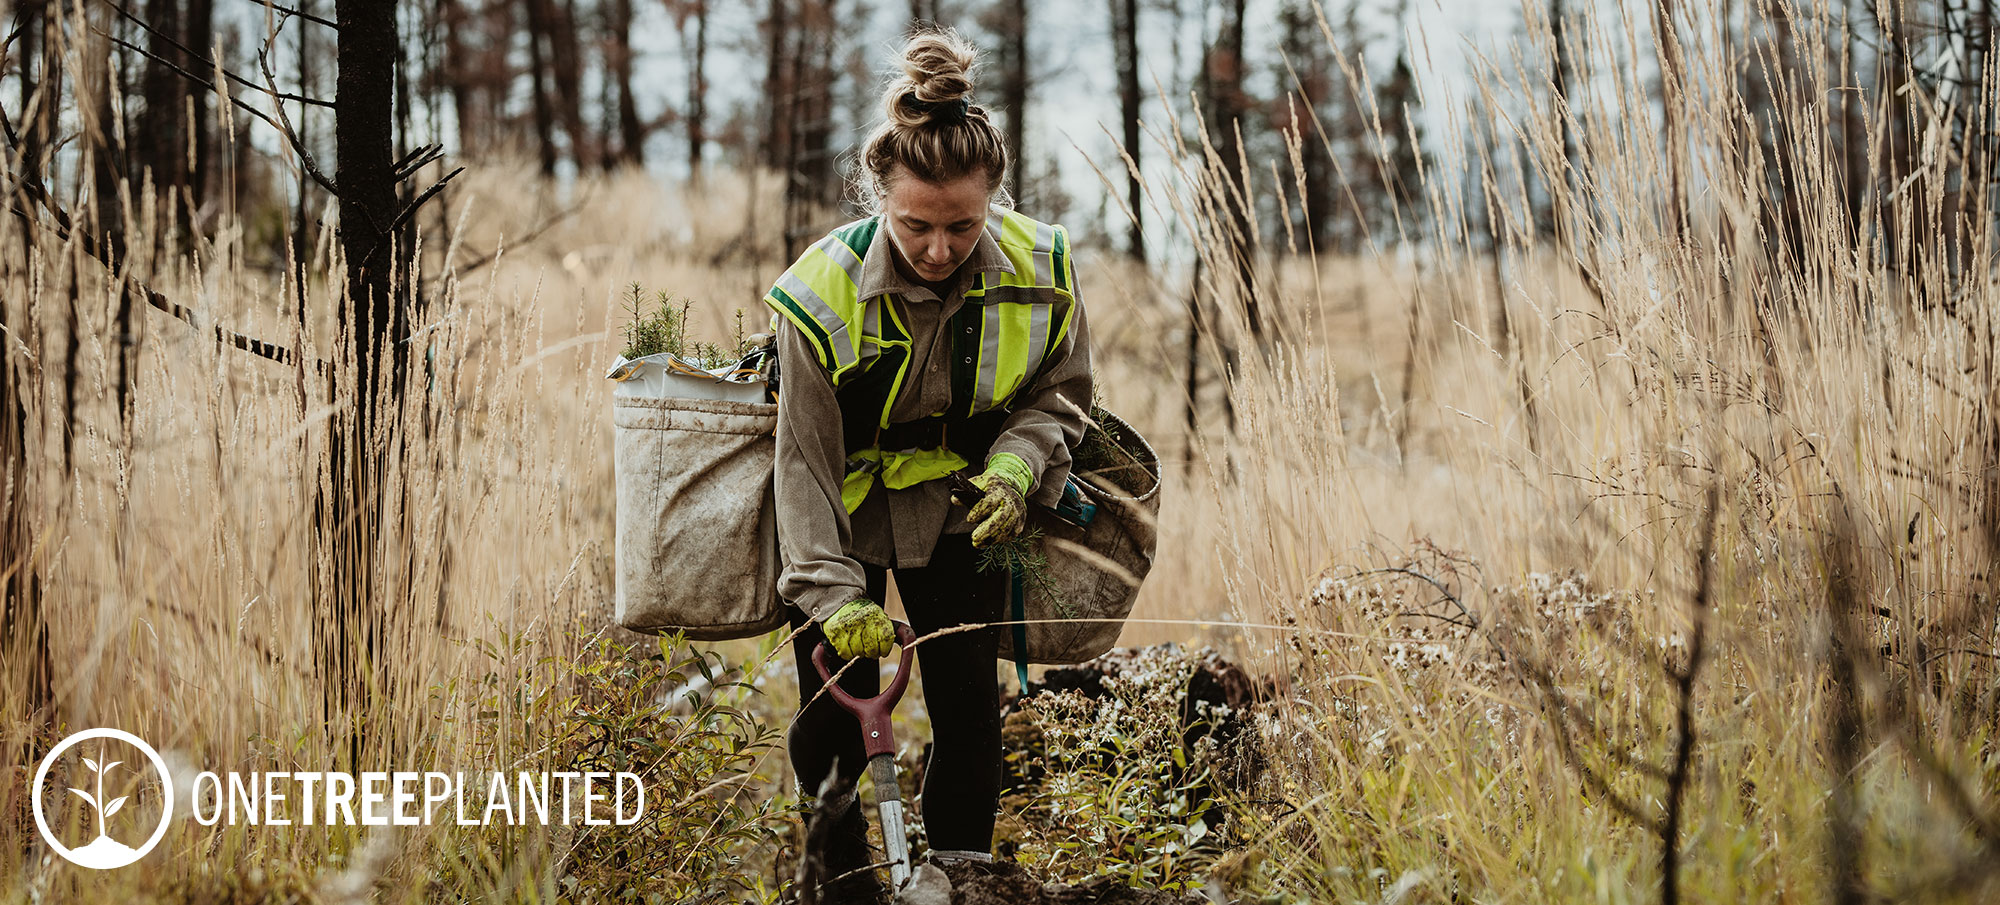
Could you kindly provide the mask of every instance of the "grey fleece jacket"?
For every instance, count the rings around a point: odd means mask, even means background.
[[[795,325],[780,317],[777,336],[781,372],[776,439],[775,496],[781,559],[780,596],[820,622],[840,607],[866,595],[861,563],[890,568],[925,566],[940,535],[970,532],[966,508],[951,502],[947,481],[932,480],[898,491],[877,484],[851,518],[840,500],[846,459],[840,410],[830,378]],[[983,232],[943,298],[898,274],[885,223],[863,256],[860,298],[894,293],[912,342],[910,373],[890,411],[892,424],[917,420],[946,409],[951,401],[950,340],[942,334],[978,272],[1014,270],[990,229]],[[1068,332],[1029,386],[1015,393],[1001,432],[987,454],[1007,452],[1020,456],[1036,479],[1028,499],[1053,507],[1071,468],[1070,450],[1081,440],[1092,393],[1089,339],[1080,297]]]

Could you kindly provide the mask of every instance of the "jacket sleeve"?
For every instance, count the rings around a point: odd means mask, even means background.
[[[1005,451],[1020,456],[1036,479],[1029,493],[1030,501],[1049,507],[1056,505],[1072,465],[1071,450],[1080,442],[1085,430],[1085,417],[1094,399],[1089,337],[1081,298],[1074,299],[1069,327],[1025,395],[1017,394],[1013,409],[987,456]]]
[[[859,562],[845,554],[851,538],[849,516],[841,500],[840,487],[846,471],[841,414],[830,379],[797,326],[780,317],[777,338],[781,375],[776,436],[775,490],[778,537],[782,566],[778,588],[780,595],[816,621],[822,621],[844,604],[865,596],[865,577]]]

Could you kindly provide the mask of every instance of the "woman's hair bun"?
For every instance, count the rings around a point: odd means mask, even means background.
[[[864,143],[857,181],[865,203],[878,207],[893,182],[906,174],[928,183],[943,184],[975,172],[984,176],[989,197],[1007,208],[1013,204],[1001,188],[1010,162],[1005,140],[988,109],[969,103],[973,88],[972,73],[979,56],[975,45],[950,28],[929,27],[914,34],[905,43],[898,64],[900,71],[886,86],[883,102],[886,116]]]
[[[954,114],[952,102],[968,98],[973,88],[971,73],[977,62],[977,49],[950,27],[923,30],[912,36],[905,45],[900,63],[902,74],[891,83],[885,95],[887,118],[891,124],[907,128],[927,125],[934,121],[957,122],[961,117]]]

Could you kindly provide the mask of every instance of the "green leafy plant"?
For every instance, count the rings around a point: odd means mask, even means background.
[[[544,656],[523,664],[536,646],[517,636],[473,643],[495,664],[461,697],[455,684],[433,689],[433,705],[460,697],[473,718],[467,756],[503,769],[637,774],[644,788],[645,806],[637,823],[481,829],[443,834],[427,899],[457,899],[471,891],[502,886],[539,886],[543,900],[631,903],[774,901],[779,891],[768,889],[756,867],[774,846],[787,815],[767,791],[772,779],[762,771],[780,736],[748,708],[758,692],[715,653],[697,649],[676,635],[634,644],[579,630],[574,656]]]
[[[732,699],[756,693],[750,684],[733,679],[718,655],[688,646],[680,636],[660,638],[654,651],[599,637],[576,670],[576,711],[553,741],[570,771],[636,772],[647,789],[648,803],[641,821],[628,827],[586,827],[578,836],[564,885],[597,901],[644,902],[741,901],[751,890],[746,868],[758,848],[772,842],[783,815],[761,789],[769,781],[756,770],[761,755],[775,747],[779,735]]]

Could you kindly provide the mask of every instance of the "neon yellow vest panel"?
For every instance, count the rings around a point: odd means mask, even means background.
[[[949,448],[885,451],[866,438],[889,426],[890,410],[901,393],[910,365],[910,340],[900,312],[903,300],[893,295],[859,298],[862,260],[881,224],[879,216],[844,225],[810,247],[763,297],[776,315],[786,317],[806,338],[835,386],[846,419],[862,423],[844,425],[848,443],[847,473],[842,490],[843,503],[851,514],[867,496],[878,475],[885,486],[900,489],[945,476],[969,464]],[[952,340],[952,404],[941,416],[958,419],[1006,411],[1015,394],[1029,385],[1068,331],[1074,313],[1073,268],[1065,229],[996,207],[985,224],[1015,272],[983,272],[945,328]]]

